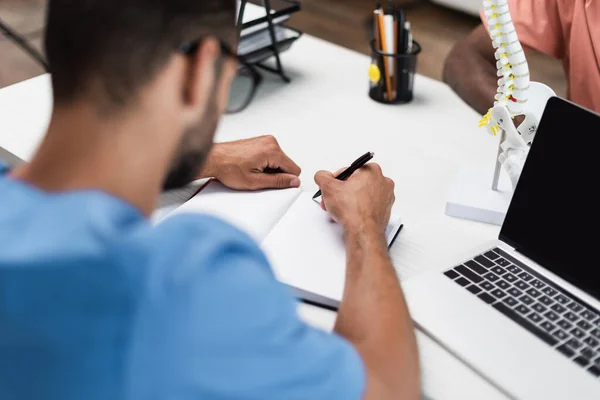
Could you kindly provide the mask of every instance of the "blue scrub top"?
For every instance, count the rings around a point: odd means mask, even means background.
[[[154,227],[132,205],[100,191],[83,191],[50,194],[5,176],[7,169],[0,164],[0,400],[23,399],[257,399],[361,399],[366,383],[364,364],[355,349],[342,337],[310,328],[297,317],[295,302],[286,287],[277,282],[264,255],[250,237],[220,220],[200,215],[178,215]]]

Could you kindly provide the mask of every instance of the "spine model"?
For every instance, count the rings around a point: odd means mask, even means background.
[[[494,107],[501,106],[505,107],[511,117],[522,114],[524,105],[528,100],[530,82],[529,69],[525,54],[520,43],[509,11],[508,0],[483,0],[484,10],[493,46],[496,50],[495,55],[497,62],[498,88],[495,100]],[[496,135],[500,128],[494,119],[490,110],[483,118],[480,123],[480,127],[486,127],[490,133]]]

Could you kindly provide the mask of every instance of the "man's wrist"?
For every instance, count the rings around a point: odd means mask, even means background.
[[[348,262],[349,270],[347,271],[369,267],[369,263],[365,263],[364,260],[369,259],[373,260],[373,257],[389,257],[389,253],[388,244],[385,235],[384,230],[381,226],[374,223],[368,223],[364,224],[358,224],[345,227],[345,240],[347,251],[356,262]],[[349,268],[352,264],[356,268]]]
[[[211,150],[208,154],[205,162],[198,174],[198,179],[209,178],[217,177],[221,158],[220,154],[221,144],[214,144]]]
[[[380,224],[373,220],[369,219],[359,219],[354,221],[350,221],[343,225],[344,231],[346,237],[355,236],[366,238],[383,239],[385,242],[385,229]]]

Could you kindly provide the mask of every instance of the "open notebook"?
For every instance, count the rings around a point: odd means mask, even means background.
[[[312,199],[312,195],[299,189],[273,190],[254,192],[243,192],[231,190],[212,180],[191,199],[170,213],[165,218],[184,213],[202,213],[216,216],[245,231],[259,243],[266,254],[278,279],[291,287],[298,299],[336,310],[342,297],[345,279],[346,260],[343,233],[341,226],[333,221]],[[388,244],[392,244],[402,227],[400,218],[392,217],[386,232]]]

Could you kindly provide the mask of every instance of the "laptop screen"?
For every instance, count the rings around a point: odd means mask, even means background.
[[[558,98],[552,98],[548,102],[501,231],[500,238],[534,261],[600,300],[600,116]]]

